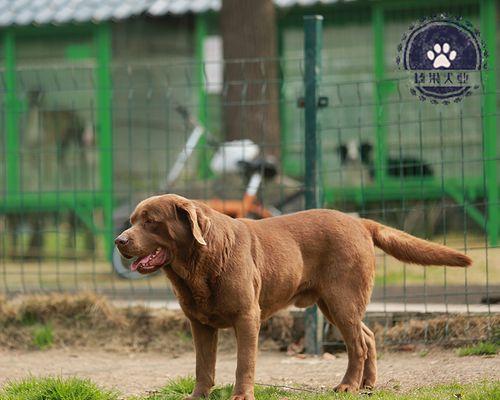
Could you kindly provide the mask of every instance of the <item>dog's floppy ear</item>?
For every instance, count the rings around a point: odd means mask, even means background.
[[[204,245],[208,245],[202,235],[202,230],[200,225],[201,221],[199,220],[197,207],[193,202],[189,201],[180,201],[175,205],[187,214],[190,224],[192,233],[195,239],[199,244]]]

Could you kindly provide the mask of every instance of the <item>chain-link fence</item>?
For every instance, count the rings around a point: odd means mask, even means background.
[[[4,294],[91,290],[119,300],[175,300],[163,274],[145,277],[130,272],[126,263],[113,249],[113,237],[126,226],[129,213],[138,201],[152,194],[170,192],[205,201],[231,214],[261,218],[306,208],[305,137],[306,128],[304,79],[305,63],[298,32],[292,29],[283,44],[282,58],[240,60],[229,63],[180,61],[154,61],[115,62],[109,57],[64,63],[56,55],[44,60],[22,59],[1,69],[0,202],[0,288]],[[494,315],[500,290],[500,249],[498,245],[498,175],[499,151],[486,148],[496,134],[496,97],[493,114],[484,112],[487,89],[484,85],[462,101],[445,106],[420,101],[409,93],[406,76],[395,70],[396,39],[406,28],[406,22],[393,23],[389,11],[383,48],[361,45],[356,48],[348,47],[350,26],[325,27],[325,38],[330,31],[347,40],[340,50],[325,44],[317,96],[317,137],[320,142],[318,164],[319,204],[373,219],[466,252],[475,260],[472,269],[408,266],[379,252],[370,314],[387,330],[398,321],[433,312]],[[237,70],[237,79],[222,81],[223,70]],[[3,42],[5,54],[16,43],[8,38]],[[427,324],[423,330],[425,338],[434,339]],[[327,339],[334,340],[336,334],[326,331]],[[371,36],[363,26],[357,33]],[[405,334],[391,338],[405,340]],[[448,335],[447,321],[442,334]]]

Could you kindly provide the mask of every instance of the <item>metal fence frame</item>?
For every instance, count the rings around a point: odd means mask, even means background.
[[[5,110],[7,195],[0,203],[0,212],[72,209],[97,233],[103,237],[106,244],[106,256],[110,257],[115,226],[112,217],[115,206],[113,183],[113,127],[111,111],[113,91],[111,71],[112,58],[111,49],[111,33],[109,24],[88,25],[77,28],[19,28],[6,30],[3,34],[3,46],[5,62]],[[49,36],[55,33],[75,34],[75,29],[82,34],[89,34],[92,38],[97,67],[95,72],[97,111],[96,126],[99,150],[101,186],[97,192],[39,193],[24,194],[19,187],[19,130],[17,116],[21,106],[16,96],[16,38],[43,34]],[[466,200],[465,196],[450,189],[447,193],[466,208],[471,217],[485,227],[490,245],[497,247],[500,221],[499,208],[496,99],[497,95],[495,71],[496,65],[496,2],[492,0],[480,0],[480,14],[482,34],[488,51],[489,69],[483,72],[484,89],[482,99],[483,121],[483,150],[485,194],[487,201],[486,216]],[[305,68],[304,75],[305,99],[305,167],[306,208],[313,208],[323,205],[323,196],[327,203],[333,201],[339,193],[329,188],[321,189],[318,174],[320,158],[317,117],[321,75],[321,17],[310,17],[305,19]],[[387,104],[389,95],[394,91],[395,83],[386,77],[384,62],[384,14],[387,10],[402,6],[394,2],[377,2],[372,5],[372,22],[375,54],[374,82],[375,148],[375,184],[361,195],[376,198],[380,196],[398,196],[401,189],[399,182],[392,182],[386,173],[387,143]],[[197,117],[202,124],[207,123],[206,106],[206,95],[203,85],[204,70],[202,42],[207,33],[208,23],[205,15],[197,15],[196,34],[196,50],[199,110]],[[309,352],[318,352],[321,339],[322,325],[315,308],[307,312],[308,324],[307,345]],[[92,220],[92,209],[103,209],[104,218],[102,226],[96,226]],[[353,200],[360,197],[361,189],[346,190],[345,195]],[[426,195],[442,196],[442,188],[429,186],[431,190]],[[413,191],[416,197],[421,196],[420,185],[416,189],[408,185],[405,190]],[[411,2],[404,7],[410,7],[418,2]],[[201,170],[207,170],[202,164]]]

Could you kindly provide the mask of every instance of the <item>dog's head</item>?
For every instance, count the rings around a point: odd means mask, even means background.
[[[207,246],[204,236],[204,233],[208,230],[209,220],[201,208],[200,203],[186,199],[180,196],[170,194],[151,197],[139,203],[130,218],[131,226],[116,238],[115,242],[121,254],[127,258],[137,257],[130,268],[144,274],[151,273],[172,262],[179,257],[184,257],[192,251],[194,246]]]

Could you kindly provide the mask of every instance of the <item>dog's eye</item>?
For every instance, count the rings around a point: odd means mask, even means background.
[[[157,221],[149,220],[144,220],[143,224],[144,228],[152,232],[153,232],[157,229],[158,225]]]

